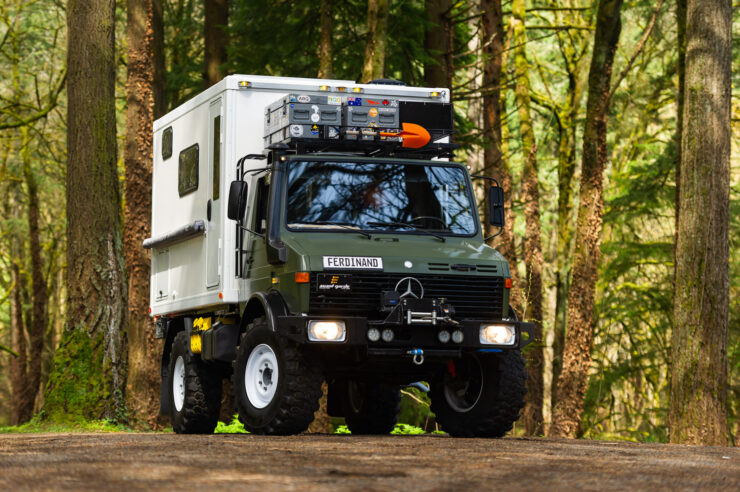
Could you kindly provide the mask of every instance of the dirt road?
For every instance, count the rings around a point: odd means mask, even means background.
[[[608,442],[506,438],[497,440],[455,439],[444,436],[396,436],[374,437],[319,435],[287,437],[263,437],[243,435],[180,436],[171,434],[0,434],[0,491],[47,490],[248,490],[513,490],[723,490],[740,491],[740,449]]]

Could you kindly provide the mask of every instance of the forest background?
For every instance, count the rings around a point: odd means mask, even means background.
[[[681,102],[686,6],[685,1],[581,1],[321,0],[231,0],[118,0],[115,4],[115,93],[118,157],[119,233],[148,221],[147,200],[132,202],[126,188],[138,178],[127,163],[146,136],[126,124],[134,116],[131,92],[147,93],[151,115],[161,116],[229,73],[338,78],[362,81],[386,77],[417,86],[451,87],[455,108],[457,157],[473,170],[502,178],[511,203],[507,231],[493,242],[515,267],[515,306],[523,318],[537,322],[542,336],[529,350],[530,396],[516,433],[550,434],[569,325],[569,295],[577,300],[584,285],[572,282],[584,162],[589,69],[596,40],[598,9],[616,8],[617,38],[610,81],[607,77],[603,226],[590,329],[585,391],[574,408],[579,416],[571,435],[667,442],[674,311],[674,248],[676,233],[676,169],[680,160]],[[67,229],[67,6],[60,0],[5,0],[0,8],[0,149],[0,297],[0,413],[0,426],[61,417],[48,411],[54,363],[66,363],[57,350],[64,337],[68,306]],[[740,432],[740,99],[739,79],[740,3],[732,4],[732,75],[729,243],[729,340],[727,344],[727,440],[731,443]],[[119,402],[98,412],[81,412],[85,418],[101,417],[136,428],[159,428],[164,422],[156,417],[158,371],[141,359],[157,352],[156,343],[146,337],[154,328],[142,321],[143,329],[123,328],[121,350],[120,392],[106,392],[106,399]],[[125,259],[131,279],[119,297],[129,300],[129,326],[141,319],[141,295],[148,301],[148,262],[142,250]],[[423,427],[430,417],[424,394],[405,389],[402,420]],[[143,61],[152,55],[150,87],[138,86],[130,71]],[[96,398],[88,408],[101,407]]]

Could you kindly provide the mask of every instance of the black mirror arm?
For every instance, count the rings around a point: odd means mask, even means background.
[[[489,241],[489,240],[494,238],[503,233],[504,228],[503,226],[499,228],[499,231],[492,235],[485,238],[484,241],[485,242]]]
[[[499,182],[494,178],[489,176],[481,175],[471,175],[471,178],[478,179],[482,179],[486,180],[491,181],[498,187],[500,187]]]

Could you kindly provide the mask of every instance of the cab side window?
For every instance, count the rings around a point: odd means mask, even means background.
[[[254,228],[255,231],[261,234],[264,234],[266,230],[268,205],[269,193],[269,188],[264,177],[258,179],[257,187],[256,210]]]

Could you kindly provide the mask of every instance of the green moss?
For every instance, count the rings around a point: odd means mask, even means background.
[[[121,415],[108,415],[107,403],[110,396],[110,368],[104,360],[104,337],[101,332],[92,338],[83,330],[65,330],[59,347],[55,354],[52,370],[46,390],[45,403],[40,415],[42,420],[59,423],[71,423],[86,420],[102,419],[108,417],[115,417],[117,421],[123,420]]]
[[[133,432],[134,430],[124,425],[115,423],[108,420],[88,420],[80,419],[63,422],[55,422],[38,416],[27,423],[17,426],[0,427],[0,434],[5,433],[52,433],[57,432],[61,433],[88,432],[104,433],[109,432]]]

